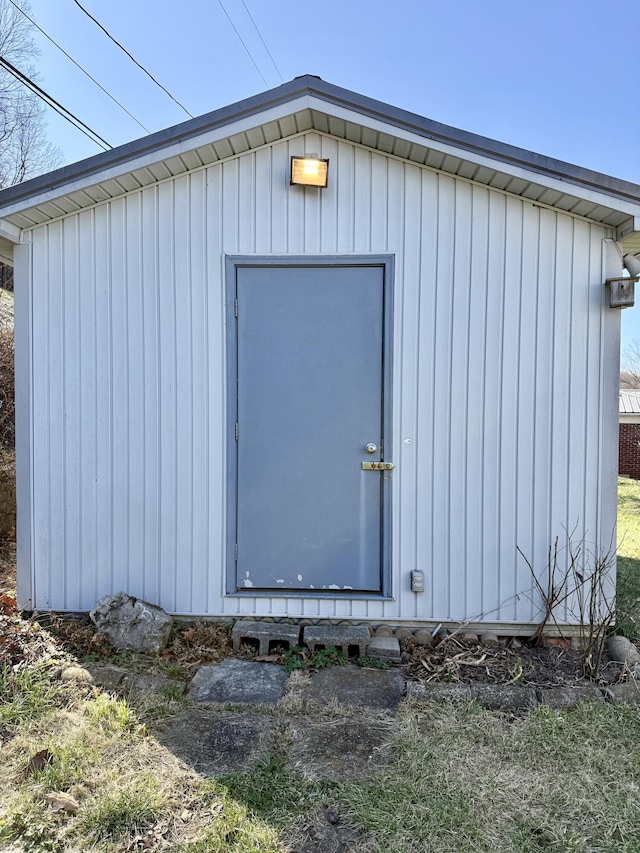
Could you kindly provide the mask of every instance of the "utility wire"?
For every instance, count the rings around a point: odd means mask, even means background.
[[[151,132],[148,128],[143,125],[128,109],[113,96],[63,48],[44,30],[13,0],[8,0],[22,15],[52,43],[78,68],[132,119],[147,133]]]
[[[284,83],[284,79],[268,47],[254,19],[245,2],[245,0],[241,0],[242,3],[269,57],[282,83]]]
[[[78,0],[74,0],[75,3],[87,17],[88,17],[104,32],[107,37],[123,51],[136,66],[140,69],[161,89],[192,119],[193,116],[182,103],[181,103],[160,83],[153,76],[150,72],[135,59],[131,53],[123,47],[99,21],[84,8]]]
[[[268,89],[269,85],[259,68],[254,58],[228,13],[221,0],[217,1],[232,27],[248,55],[262,80]]]
[[[12,76],[28,88],[49,106],[106,151],[112,148],[110,144],[72,113],[63,106],[32,80],[21,72],[7,60],[0,55],[0,67],[4,67]]]

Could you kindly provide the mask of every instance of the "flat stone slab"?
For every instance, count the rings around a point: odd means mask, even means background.
[[[506,685],[472,684],[470,688],[471,698],[488,710],[501,710],[524,711],[538,704],[536,693],[533,688]]]
[[[541,688],[538,692],[539,698],[541,703],[555,709],[562,709],[575,707],[583,702],[604,702],[604,697],[601,691],[594,685],[584,685],[586,686],[570,687],[560,686],[548,688]]]
[[[378,671],[351,666],[334,667],[312,674],[308,685],[301,690],[300,695],[302,699],[320,704],[325,704],[333,700],[343,705],[349,705],[381,711],[396,712],[405,691],[405,680],[403,675],[396,671]]]
[[[626,683],[611,685],[605,690],[605,698],[610,702],[617,704],[625,702],[633,704],[640,705],[640,684],[634,681]]]
[[[138,693],[161,693],[171,691],[175,691],[181,694],[185,692],[187,683],[164,676],[133,673],[129,673],[124,678],[122,682],[123,687]]]
[[[436,702],[459,701],[469,701],[471,698],[471,693],[470,686],[465,684],[452,684],[432,682],[427,683],[419,681],[408,681],[406,687],[407,699]]]
[[[286,763],[294,770],[313,780],[350,781],[362,781],[363,774],[375,767],[388,763],[392,755],[388,742],[393,728],[388,724],[355,720],[332,720],[310,721],[304,717],[291,722],[289,730],[290,744],[286,752]]]
[[[252,704],[276,704],[283,696],[285,683],[289,674],[280,666],[228,658],[216,665],[201,666],[192,680],[188,697],[195,702],[212,702],[235,705]]]
[[[233,649],[237,651],[244,640],[258,640],[259,655],[267,655],[275,644],[289,649],[298,644],[300,640],[300,626],[284,623],[270,623],[257,620],[239,620],[232,628]]]
[[[160,741],[177,756],[203,775],[219,776],[239,772],[250,772],[258,762],[268,754],[271,748],[276,721],[273,716],[244,712],[236,714],[226,711],[213,711],[209,709],[199,708],[187,711],[174,718],[166,729],[158,736]]]

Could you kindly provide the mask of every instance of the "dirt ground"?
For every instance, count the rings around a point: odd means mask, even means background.
[[[0,595],[15,590],[16,580],[16,545],[14,541],[8,540],[0,540]]]

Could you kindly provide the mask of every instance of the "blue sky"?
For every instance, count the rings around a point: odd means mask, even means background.
[[[639,0],[515,0],[404,0],[403,4],[373,0],[327,0],[314,4],[281,0],[244,0],[285,81],[305,72],[436,120],[631,181],[640,182],[640,109],[636,97],[636,41],[640,28]],[[80,0],[85,7],[195,116],[280,84],[281,80],[250,20],[242,0],[221,0],[262,72],[255,68],[217,0]],[[186,120],[187,115],[157,87],[69,0],[30,0],[36,21],[152,132]],[[143,130],[111,101],[38,32],[40,82],[43,88],[114,146],[145,135]],[[49,122],[50,139],[58,144],[67,163],[98,153],[99,148],[52,113]],[[623,312],[623,347],[640,336],[640,306]]]

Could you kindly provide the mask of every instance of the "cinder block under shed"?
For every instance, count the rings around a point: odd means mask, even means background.
[[[236,652],[243,642],[258,642],[258,653],[265,656],[276,646],[291,648],[299,643],[300,637],[300,626],[286,623],[275,623],[250,620],[240,620],[233,625],[232,634],[233,647]]]
[[[401,663],[401,654],[399,640],[395,637],[375,637],[370,639],[366,648],[366,652],[369,657],[393,663]]]
[[[306,626],[303,631],[303,642],[311,651],[332,646],[342,650],[347,657],[356,649],[359,657],[363,656],[370,641],[370,634],[368,626],[360,625],[358,626]]]

